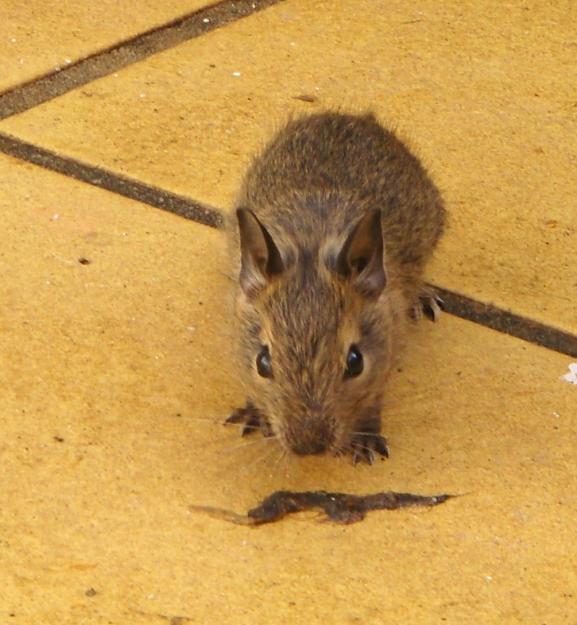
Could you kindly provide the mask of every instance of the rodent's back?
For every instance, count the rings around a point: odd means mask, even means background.
[[[371,113],[362,116],[325,112],[290,121],[254,161],[247,174],[237,205],[250,207],[264,224],[283,239],[289,238],[300,244],[307,232],[336,236],[369,210],[380,209],[383,216],[383,230],[388,261],[403,266],[411,273],[419,274],[442,233],[445,221],[445,213],[440,195],[419,161],[392,132],[382,127]]]

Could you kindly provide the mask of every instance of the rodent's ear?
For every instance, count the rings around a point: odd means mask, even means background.
[[[253,297],[263,288],[267,285],[272,278],[282,273],[285,268],[279,251],[270,234],[253,212],[247,209],[239,208],[236,212],[239,225],[241,254],[240,286],[248,297]]]
[[[378,298],[386,286],[387,278],[384,266],[382,225],[380,210],[372,210],[367,213],[352,230],[337,257],[336,270],[343,276],[351,280],[356,289],[363,295],[372,299]]]

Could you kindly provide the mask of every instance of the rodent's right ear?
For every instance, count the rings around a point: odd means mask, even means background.
[[[359,293],[371,299],[377,299],[384,289],[387,283],[387,276],[384,266],[384,249],[380,209],[367,212],[350,233],[341,250],[337,259],[336,266],[337,271],[344,277],[350,280]]]
[[[239,226],[240,237],[241,257],[240,285],[247,297],[252,298],[275,277],[282,273],[285,268],[279,251],[270,234],[250,209],[239,208],[236,212]]]

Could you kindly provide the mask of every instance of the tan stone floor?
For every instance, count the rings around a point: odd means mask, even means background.
[[[572,385],[568,367],[577,361],[577,7],[571,2],[312,0],[203,2],[191,0],[72,2],[4,0],[0,7],[0,330],[0,625],[237,623],[241,624],[577,624],[577,378]],[[392,458],[368,468],[325,457],[283,461],[271,440],[244,441],[220,422],[243,398],[236,374],[230,318],[231,282],[223,232],[160,209],[170,198],[227,212],[251,154],[290,113],[327,108],[370,109],[395,126],[423,157],[445,194],[452,224],[428,274],[430,281],[488,312],[483,325],[449,314],[416,328],[399,373],[391,380],[384,418]],[[278,488],[366,493],[388,490],[465,494],[434,509],[371,513],[363,522],[347,526],[320,522],[316,513],[303,513],[260,528],[240,527],[190,511],[190,505],[203,504],[243,511]],[[528,330],[529,342],[485,327],[505,313]],[[179,43],[166,45],[167,28],[191,28]],[[108,69],[92,80],[91,62]],[[79,166],[93,184],[80,181]],[[555,346],[543,335],[560,336]]]

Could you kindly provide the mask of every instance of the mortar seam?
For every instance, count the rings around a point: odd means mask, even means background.
[[[73,158],[62,156],[44,148],[25,142],[10,135],[0,132],[0,152],[47,169],[154,207],[170,212],[187,219],[216,228],[223,227],[224,220],[220,210],[192,199],[105,169]]]
[[[59,155],[49,150],[21,140],[5,133],[0,132],[0,152],[44,168],[140,202],[175,214],[186,219],[215,228],[223,228],[225,219],[221,210],[194,200],[110,171],[103,168],[85,163],[76,159]],[[577,358],[577,336],[557,328],[484,302],[479,301],[457,292],[431,284],[443,301],[446,312],[453,315],[506,334],[566,355]]]
[[[0,94],[0,120],[28,110],[98,79],[102,78],[160,52],[177,46],[209,32],[250,16],[264,9],[284,1],[285,0],[222,0],[164,24],[138,34],[81,59],[55,72],[53,71],[19,84]]]

